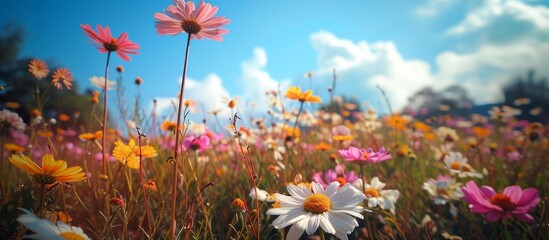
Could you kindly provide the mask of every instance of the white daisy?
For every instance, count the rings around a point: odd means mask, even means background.
[[[92,85],[101,89],[105,90],[105,78],[103,77],[93,76],[89,78],[89,79]],[[111,90],[115,88],[116,87],[116,83],[115,81],[107,80],[107,90]]]
[[[39,218],[28,210],[22,208],[18,208],[26,213],[21,215],[16,220],[27,228],[33,231],[35,234],[25,236],[25,238],[36,239],[43,239],[62,240],[66,239],[85,240],[91,239],[84,233],[82,229],[78,227],[72,226],[59,222],[56,224],[48,220]]]
[[[458,200],[463,197],[463,193],[461,189],[461,183],[457,183],[454,179],[447,176],[439,175],[436,180],[431,178],[424,182],[422,188],[427,191],[433,200],[435,204],[440,205],[445,205],[449,201]]]
[[[380,181],[378,177],[373,177],[370,184],[366,183],[364,187],[363,186],[362,179],[359,179],[352,184],[358,189],[364,189],[364,192],[368,201],[368,207],[373,208],[378,206],[382,209],[387,210],[395,210],[395,204],[398,199],[400,195],[399,191],[394,189],[386,190],[382,189],[387,185]]]
[[[363,219],[362,213],[363,207],[359,205],[366,197],[348,183],[339,188],[339,182],[334,182],[330,184],[324,190],[321,184],[312,181],[311,188],[303,186],[288,185],[287,189],[291,196],[276,194],[277,201],[274,208],[268,209],[267,215],[281,215],[271,223],[277,230],[292,225],[287,235],[286,239],[299,239],[304,231],[309,235],[315,233],[319,226],[327,233],[335,235],[338,239],[348,239],[347,234],[350,234],[358,224],[354,216]]]
[[[275,196],[271,194],[270,195],[267,191],[257,188],[252,188],[250,191],[249,196],[250,198],[255,199],[256,199],[256,190],[257,192],[257,198],[259,201],[272,203],[276,201]]]
[[[465,157],[459,152],[450,152],[444,157],[444,162],[446,166],[450,171],[451,176],[452,175],[458,175],[460,178],[469,177],[483,178],[483,175],[474,169],[467,163],[468,159]]]

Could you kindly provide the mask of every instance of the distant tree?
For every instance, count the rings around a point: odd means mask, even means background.
[[[505,99],[503,103],[505,105],[512,106],[521,110],[522,114],[518,118],[533,122],[534,121],[545,123],[549,123],[549,87],[547,78],[539,77],[536,81],[534,69],[527,72],[526,78],[520,76],[504,87],[503,91]],[[541,109],[541,112],[537,111]]]
[[[441,91],[437,92],[430,87],[426,87],[420,90],[410,97],[408,103],[404,108],[403,112],[409,114],[415,115],[418,119],[423,119],[445,115],[466,117],[469,115],[474,104],[473,100],[469,97],[465,89],[459,86],[451,86]]]
[[[46,94],[47,98],[45,99],[42,114],[45,118],[56,117],[61,113],[71,116],[80,115],[77,124],[83,124],[90,120],[91,108],[91,94],[87,93],[83,95],[79,93],[77,80],[74,82],[71,90],[58,90],[51,86],[47,89],[50,84],[52,74],[56,67],[49,65],[50,71],[49,76],[41,80],[37,80],[28,71],[28,65],[32,58],[18,59],[18,55],[23,38],[23,30],[12,25],[4,25],[0,34],[0,86],[2,86],[0,93],[0,109],[4,109],[13,106],[5,106],[9,102],[18,103],[19,107],[10,109],[16,112],[28,123],[33,109],[37,107],[34,96],[37,88],[43,93],[48,89]]]

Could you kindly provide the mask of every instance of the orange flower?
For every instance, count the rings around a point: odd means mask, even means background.
[[[424,133],[425,133],[431,130],[431,127],[428,125],[422,122],[414,122],[413,127],[418,130]]]
[[[72,221],[73,220],[71,216],[62,211],[55,211],[52,213],[53,221],[54,222],[60,221],[67,224],[70,224]]]
[[[5,107],[7,108],[16,109],[20,107],[20,104],[17,102],[13,102],[9,101],[5,103]]]
[[[104,131],[97,131],[94,133],[85,133],[81,134],[78,136],[80,140],[85,141],[94,141],[102,138],[103,132]]]
[[[167,131],[175,131],[177,127],[177,123],[175,121],[171,121],[167,120],[163,122],[161,126],[161,129]]]
[[[490,135],[491,131],[488,129],[481,127],[473,127],[472,130],[473,134],[477,137],[479,138],[483,138],[489,135]]]
[[[37,136],[43,138],[51,138],[53,136],[53,132],[46,130],[38,130],[37,132]]]
[[[155,191],[156,193],[157,189],[155,182],[154,183],[153,179],[149,179],[145,184],[144,182],[144,188],[146,189],[150,189],[148,190]]]
[[[9,143],[5,143],[4,146],[5,150],[9,151],[13,153],[19,153],[24,151],[25,149],[25,147],[17,145],[18,144]]]
[[[42,158],[42,167],[39,166],[28,157],[22,154],[14,154],[9,157],[9,161],[18,168],[34,176],[35,181],[42,184],[52,184],[58,182],[76,182],[86,180],[86,174],[82,172],[82,168],[78,166],[67,168],[67,163],[62,160],[55,160],[51,154],[45,154]]]
[[[55,70],[54,74],[52,77],[52,83],[58,90],[62,89],[63,84],[67,90],[70,90],[72,86],[73,77],[69,70],[65,68],[60,68],[56,70]]]
[[[389,127],[394,128],[400,130],[404,130],[406,129],[406,125],[410,122],[410,119],[401,117],[400,115],[396,114],[395,114],[387,118],[386,119],[386,123]]]
[[[32,115],[35,117],[41,116],[41,111],[38,109],[33,109],[32,111]]]
[[[99,98],[100,92],[98,91],[93,91],[92,94],[91,102],[94,104],[98,103],[99,102]]]
[[[301,102],[321,103],[323,101],[317,96],[313,95],[313,94],[312,90],[307,90],[306,92],[302,92],[300,87],[290,86],[287,91],[285,95],[286,98],[293,100],[297,100]]]
[[[33,59],[29,64],[28,66],[28,70],[34,77],[38,79],[42,79],[46,77],[48,75],[49,71],[49,70],[45,62],[41,60],[37,59]]]
[[[322,142],[318,144],[317,144],[314,146],[315,150],[322,151],[327,151],[331,150],[331,148],[332,146],[323,142]]]
[[[66,114],[60,114],[59,116],[59,120],[65,122],[66,122],[71,118]]]

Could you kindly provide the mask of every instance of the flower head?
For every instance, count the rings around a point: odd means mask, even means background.
[[[8,128],[12,128],[18,131],[24,132],[23,131],[25,130],[26,126],[26,125],[23,121],[23,119],[16,113],[5,109],[0,111],[0,129],[1,127]]]
[[[319,172],[314,173],[312,177],[312,181],[319,183],[324,187],[333,182],[336,181],[340,183],[340,185],[344,185],[346,183],[352,183],[358,179],[358,177],[354,171],[351,171],[346,173],[343,171],[338,171],[337,167],[336,166],[336,170],[330,169],[323,173]]]
[[[59,221],[55,224],[48,220],[39,218],[28,210],[22,208],[18,208],[22,211],[26,213],[21,215],[17,219],[18,222],[22,224],[27,228],[33,231],[35,233],[30,235],[25,236],[26,238],[37,239],[65,239],[86,240],[90,239],[83,231],[80,227],[71,226]]]
[[[368,202],[368,207],[372,208],[378,206],[382,209],[387,210],[395,210],[395,204],[398,199],[400,195],[399,191],[394,189],[386,190],[382,189],[387,185],[380,181],[378,177],[373,177],[369,185],[367,182],[363,187],[363,181],[360,179],[356,181],[353,185],[358,189],[364,189],[364,193]]]
[[[104,28],[97,24],[97,33],[92,29],[89,24],[85,25],[81,25],[81,27],[89,38],[93,41],[92,45],[94,45],[98,48],[100,52],[116,52],[119,56],[121,58],[126,61],[130,61],[130,57],[126,54],[138,54],[139,45],[129,40],[126,32],[122,33],[118,38],[113,38],[109,27],[108,26]]]
[[[157,153],[155,149],[148,145],[141,146],[141,147],[137,146],[134,139],[130,139],[127,145],[119,140],[115,142],[115,147],[112,153],[113,157],[121,163],[131,168],[138,169],[139,167],[139,155],[140,153],[142,158],[149,158],[156,157]]]
[[[210,147],[210,139],[208,136],[204,135],[197,137],[193,135],[189,135],[184,139],[183,144],[186,150],[187,149],[197,151],[202,151]]]
[[[58,90],[62,89],[63,85],[67,90],[70,90],[72,86],[73,79],[73,75],[70,73],[68,69],[64,68],[60,68],[56,70],[55,70],[53,75],[52,78],[52,83]]]
[[[304,92],[302,92],[300,87],[290,86],[287,91],[285,95],[286,98],[293,100],[297,100],[301,102],[321,103],[322,101],[319,96],[314,96],[312,90],[308,90]]]
[[[534,222],[534,218],[528,212],[532,211],[540,201],[538,189],[532,188],[527,188],[523,190],[520,186],[516,185],[506,187],[501,193],[497,193],[494,189],[488,186],[482,186],[480,189],[474,181],[470,181],[462,188],[464,195],[464,201],[468,203],[472,212],[485,214],[486,220],[490,222],[494,222],[500,219],[507,219],[511,217],[514,217],[523,222],[530,223]]]
[[[45,62],[39,59],[33,59],[29,64],[28,66],[28,70],[34,77],[38,79],[42,79],[46,77],[48,75],[49,71],[49,70]]]
[[[276,194],[277,203],[275,208],[272,208],[267,211],[267,215],[281,215],[271,223],[277,229],[281,229],[290,225],[292,226],[287,234],[287,239],[299,239],[303,233],[312,234],[317,230],[319,226],[327,233],[333,234],[340,239],[347,239],[347,234],[351,233],[353,229],[359,225],[354,217],[363,219],[362,211],[363,207],[358,205],[364,200],[365,196],[349,184],[345,184],[340,188],[339,182],[333,182],[324,189],[321,184],[313,182],[310,187],[290,185],[286,186],[290,196],[280,194]]]
[[[191,39],[196,37],[200,40],[203,38],[207,38],[218,41],[222,40],[221,35],[228,33],[228,30],[219,28],[231,22],[230,20],[224,17],[214,17],[218,10],[218,6],[213,6],[202,1],[196,9],[195,5],[192,1],[178,0],[174,0],[175,5],[171,5],[165,10],[165,14],[161,13],[156,13],[154,16],[156,20],[156,29],[158,34],[169,35],[176,35],[182,32],[185,32],[191,35]]]
[[[458,175],[460,178],[469,177],[483,178],[483,175],[474,169],[467,163],[468,159],[458,152],[450,152],[444,157],[444,162],[446,166],[450,171],[451,176],[452,175]]]
[[[62,160],[55,160],[51,154],[45,154],[42,158],[42,167],[39,166],[28,157],[22,154],[14,154],[9,157],[9,161],[17,167],[22,170],[32,175],[33,175],[35,181],[42,184],[51,184],[57,182],[76,182],[81,181],[86,179],[86,174],[83,172],[81,167],[77,166],[67,168],[67,163]]]
[[[361,164],[368,163],[366,162],[374,163],[381,162],[392,158],[389,152],[383,147],[380,148],[378,152],[376,152],[371,148],[365,149],[361,149],[351,146],[347,150],[343,149],[338,150],[339,154],[347,161],[354,162]]]
[[[440,205],[445,205],[449,201],[461,199],[463,197],[463,193],[461,189],[461,183],[456,183],[455,179],[451,178],[448,176],[439,175],[436,179],[430,179],[423,183],[422,188],[427,191],[433,200],[435,204]]]

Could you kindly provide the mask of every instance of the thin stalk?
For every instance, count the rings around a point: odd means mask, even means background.
[[[370,228],[370,225],[367,212],[366,214],[365,212],[364,216],[366,228],[368,235],[369,238],[372,238],[372,232]],[[360,172],[361,178],[363,182],[362,189],[363,187],[362,192],[364,193],[366,192],[365,185],[366,184],[365,181],[364,168],[364,164],[360,164]],[[365,210],[367,205],[366,197],[363,202],[364,208]]]
[[[300,101],[300,107],[296,117],[296,121],[294,122],[293,131],[293,136],[291,136],[295,138],[297,125],[298,125],[298,121],[301,113],[303,109],[304,101]]]
[[[107,124],[107,116],[108,96],[107,92],[108,76],[108,68],[110,59],[111,51],[109,51],[107,57],[105,70],[104,91],[103,122],[102,130],[103,132],[101,144],[102,146],[102,156],[103,170],[103,174],[108,177],[107,167],[106,150],[106,146]]]
[[[144,176],[142,162],[142,152],[141,137],[142,137],[146,136],[142,134],[139,130],[139,128],[137,128],[138,135],[139,153],[139,172],[142,190],[143,192],[144,201],[145,205],[145,216],[148,226],[148,230],[150,230],[146,233],[150,235],[152,234],[152,228],[151,226],[149,205],[147,197],[147,195],[145,187]]]
[[[183,97],[186,75],[188,60],[189,51],[190,47],[191,34],[189,33],[187,37],[187,41],[184,62],[183,72],[180,91],[179,96],[178,111],[177,115],[176,132],[174,154],[173,160],[174,164],[174,168],[172,186],[171,216],[170,221],[170,229],[169,236],[171,240],[175,239],[176,227],[176,208],[177,194],[178,172],[177,168],[178,156],[178,152],[180,133],[181,118],[181,114],[183,102]]]

